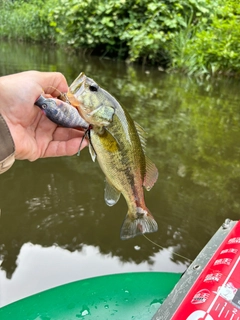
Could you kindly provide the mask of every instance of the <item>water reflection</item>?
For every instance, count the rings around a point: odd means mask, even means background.
[[[0,271],[0,279],[2,288],[4,288],[1,293],[1,306],[11,302],[49,288],[81,279],[108,274],[113,274],[127,272],[140,272],[154,269],[146,262],[142,262],[137,265],[133,262],[122,263],[119,258],[110,254],[105,255],[101,254],[98,247],[93,246],[83,245],[82,250],[73,252],[56,246],[51,246],[44,248],[39,245],[34,245],[30,243],[25,243],[22,247],[18,256],[17,263],[17,267],[12,277],[11,281],[5,277],[4,271]],[[176,267],[174,263],[168,263],[170,253],[167,249],[153,256],[154,265],[158,264],[159,270],[166,269],[170,271],[177,271],[182,272],[182,266]],[[158,261],[163,261],[162,265]],[[26,281],[26,279],[31,279],[31,281]],[[141,251],[141,248],[136,249]]]
[[[2,179],[0,183],[1,190],[12,190],[7,196],[1,200],[2,215],[1,217],[0,232],[4,245],[0,248],[0,253],[3,258],[2,269],[6,271],[7,278],[11,278],[15,270],[17,257],[24,243],[30,242],[34,244],[41,244],[44,248],[55,244],[72,252],[82,250],[83,244],[94,245],[98,246],[101,253],[119,257],[122,262],[132,262],[139,264],[145,261],[152,266],[154,253],[160,252],[158,247],[152,248],[152,245],[140,237],[127,241],[120,241],[119,236],[121,225],[127,210],[125,202],[122,198],[119,205],[113,208],[106,207],[103,198],[103,177],[100,169],[89,160],[88,150],[82,152],[81,161],[78,157],[55,159],[47,159],[38,161],[34,163],[27,163],[17,162],[11,170],[5,174],[6,180]],[[135,250],[139,246],[142,250]]]
[[[240,210],[240,139],[239,85],[237,81],[215,79],[210,82],[200,82],[175,75],[167,75],[153,69],[147,75],[142,68],[128,66],[119,62],[101,60],[93,58],[70,55],[65,51],[49,49],[37,46],[18,45],[14,47],[5,43],[0,46],[0,73],[5,74],[30,69],[63,71],[70,83],[82,71],[93,78],[114,95],[127,107],[132,117],[148,131],[147,153],[156,164],[159,170],[159,178],[155,186],[146,196],[146,203],[159,224],[159,231],[149,236],[154,241],[162,246],[190,259],[194,258],[227,217],[238,221]],[[183,270],[188,264],[185,259],[173,254],[169,255],[157,246],[150,243],[142,236],[126,241],[121,241],[119,235],[121,225],[127,211],[126,203],[122,197],[116,206],[110,208],[106,206],[103,199],[104,177],[97,164],[92,163],[87,149],[79,157],[40,160],[31,164],[26,161],[16,162],[12,169],[0,177],[0,207],[2,211],[0,222],[0,254],[2,262],[1,269],[8,280],[3,280],[2,291],[8,281],[13,281],[21,248],[25,248],[26,242],[46,249],[56,245],[61,252],[70,252],[78,254],[83,258],[85,251],[89,265],[83,268],[77,276],[81,278],[89,271],[88,276],[92,276],[90,264],[94,263],[85,248],[95,248],[101,257],[108,260],[108,269],[100,264],[98,268],[99,274],[105,274],[110,270],[138,270],[139,265],[145,270],[176,271]],[[67,257],[64,265],[66,270],[70,270],[71,262]],[[62,275],[58,277],[59,284],[70,279]],[[49,272],[45,268],[41,282],[48,286],[43,276]],[[30,276],[22,275],[24,281],[31,281]],[[113,266],[117,259],[119,269]]]

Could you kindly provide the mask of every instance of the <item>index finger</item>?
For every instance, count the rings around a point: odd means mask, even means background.
[[[62,73],[58,72],[40,72],[37,76],[38,78],[38,82],[41,86],[43,90],[46,94],[50,94],[54,97],[56,97],[60,95],[60,94],[68,91],[68,85],[66,79]]]

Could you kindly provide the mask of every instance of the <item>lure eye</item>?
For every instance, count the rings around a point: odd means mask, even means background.
[[[90,91],[94,92],[98,91],[98,85],[94,84],[95,85],[90,85],[89,88]]]

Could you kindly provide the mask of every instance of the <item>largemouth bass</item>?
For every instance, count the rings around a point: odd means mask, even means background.
[[[106,182],[104,198],[107,205],[111,206],[117,203],[121,194],[124,196],[128,206],[128,212],[122,226],[120,235],[122,239],[128,239],[143,234],[157,231],[158,227],[156,222],[145,204],[143,187],[150,190],[158,178],[158,171],[156,167],[145,154],[145,143],[144,130],[137,124],[132,119],[126,110],[120,105],[116,99],[98,85],[95,81],[81,73],[70,87],[67,97],[73,106],[77,107],[82,118],[89,123],[89,143],[90,153],[94,162],[96,157],[99,164],[106,177]]]
[[[35,105],[37,105],[45,114],[50,120],[59,125],[64,127],[75,128],[80,128],[87,129],[89,125],[80,115],[77,109],[75,108],[70,104],[57,99],[49,98],[45,98],[44,96],[40,95],[40,97],[36,100]]]

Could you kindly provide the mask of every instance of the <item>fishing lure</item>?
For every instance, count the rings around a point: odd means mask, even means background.
[[[88,129],[89,125],[80,115],[76,108],[72,106],[68,103],[57,99],[50,98],[46,98],[42,95],[40,95],[40,97],[36,100],[35,105],[37,105],[44,113],[49,119],[60,126],[72,128],[79,128]]]

